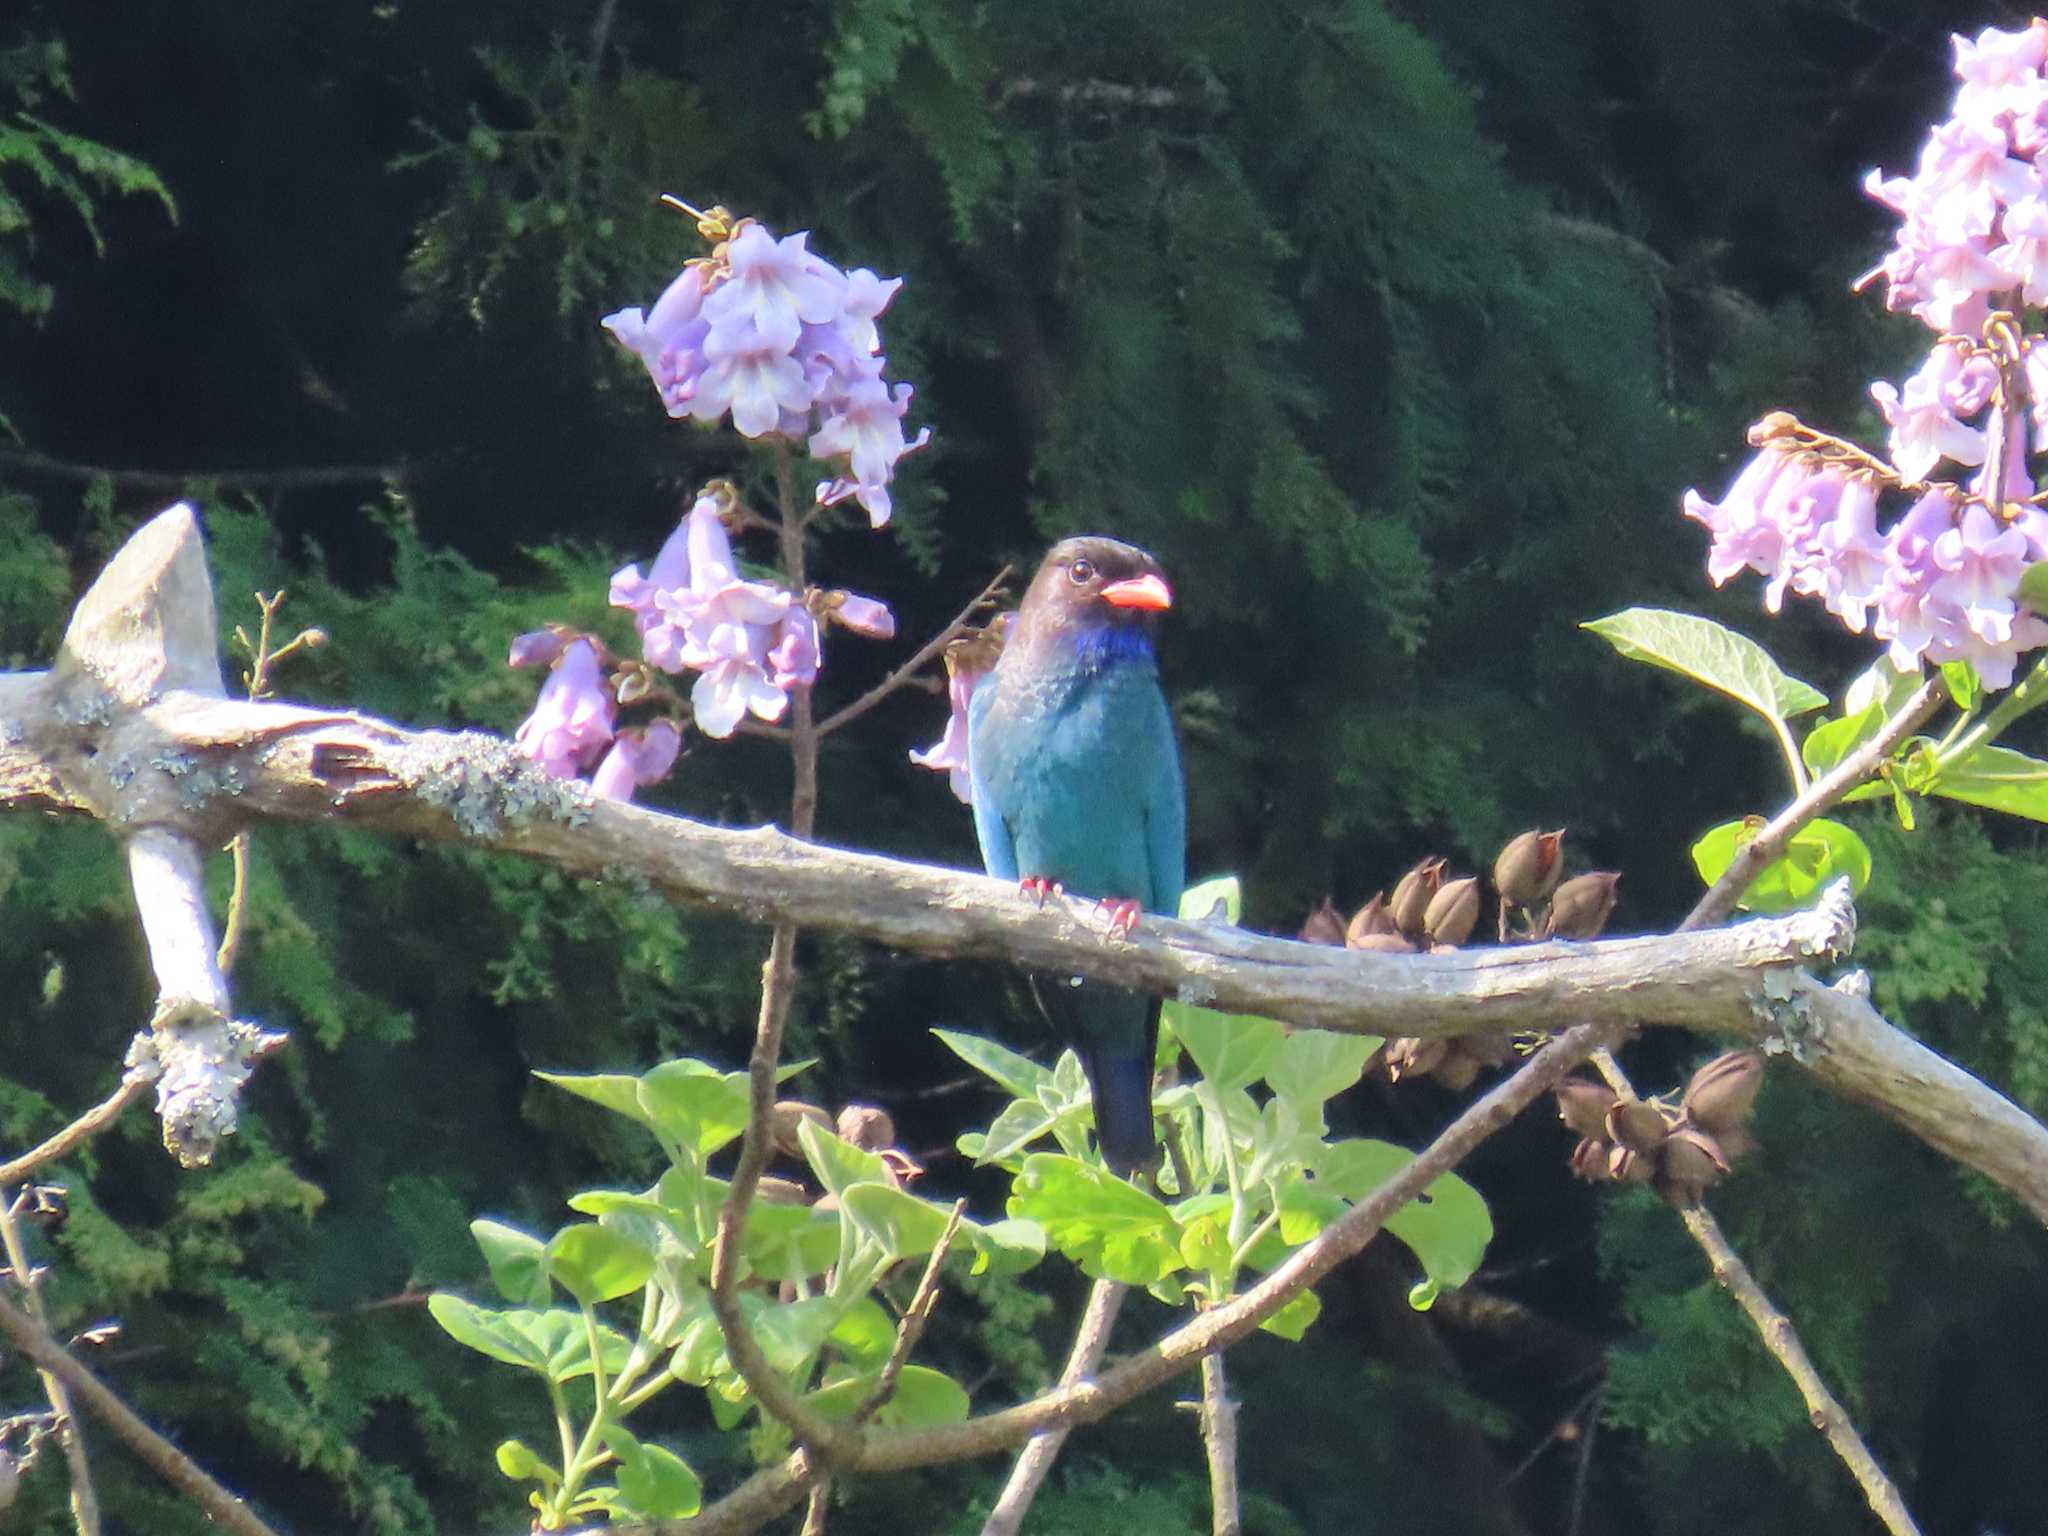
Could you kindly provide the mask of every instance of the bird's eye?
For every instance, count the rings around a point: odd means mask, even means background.
[[[1070,580],[1077,585],[1084,584],[1093,579],[1096,573],[1092,563],[1084,558],[1074,560],[1069,568]]]

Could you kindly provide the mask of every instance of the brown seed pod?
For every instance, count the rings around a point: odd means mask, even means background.
[[[797,1100],[777,1101],[772,1110],[773,1144],[777,1153],[795,1158],[803,1154],[798,1128],[804,1120],[810,1120],[827,1133],[834,1132],[834,1123],[830,1115],[821,1107]]]
[[[1644,1101],[1617,1101],[1607,1112],[1605,1124],[1608,1140],[1646,1155],[1655,1154],[1670,1134],[1669,1124],[1657,1107]]]
[[[1715,1135],[1744,1123],[1752,1111],[1763,1076],[1763,1056],[1752,1049],[1725,1054],[1702,1066],[1691,1078],[1682,1100],[1689,1118],[1702,1129]]]
[[[1303,942],[1328,945],[1342,945],[1345,941],[1345,921],[1327,896],[1322,903],[1309,914],[1296,937]]]
[[[1426,906],[1423,919],[1424,932],[1435,945],[1455,947],[1466,942],[1476,924],[1480,909],[1479,881],[1475,877],[1468,877],[1441,884]]]
[[[1554,1087],[1560,1120],[1583,1139],[1596,1141],[1604,1138],[1607,1112],[1616,1102],[1616,1094],[1604,1084],[1580,1077],[1566,1077]]]
[[[1353,914],[1345,929],[1345,942],[1353,947],[1370,947],[1360,943],[1364,937],[1395,934],[1397,930],[1388,909],[1385,892],[1376,894]]]
[[[1499,853],[1493,870],[1495,888],[1511,905],[1532,907],[1555,889],[1562,870],[1561,845],[1565,828],[1552,832],[1528,831],[1512,839]]]
[[[893,1121],[886,1111],[873,1106],[850,1104],[842,1108],[837,1120],[837,1135],[852,1144],[869,1151],[876,1151],[895,1145],[896,1133]]]
[[[1609,1153],[1609,1174],[1616,1182],[1631,1183],[1649,1183],[1656,1177],[1657,1160],[1624,1146],[1614,1146]]]
[[[1617,899],[1616,887],[1621,876],[1614,872],[1592,872],[1566,881],[1554,891],[1544,929],[1544,937],[1579,940],[1593,939],[1602,932],[1615,907]]]
[[[1575,1176],[1590,1182],[1601,1182],[1610,1180],[1612,1176],[1609,1170],[1609,1147],[1597,1138],[1585,1138],[1576,1145],[1570,1159],[1570,1167]]]
[[[1483,1065],[1460,1040],[1451,1042],[1442,1059],[1435,1067],[1433,1075],[1441,1085],[1453,1092],[1462,1092],[1468,1089],[1476,1079]]]
[[[1424,858],[1400,879],[1389,899],[1388,908],[1398,931],[1412,942],[1421,940],[1425,934],[1424,921],[1428,906],[1440,885],[1446,861],[1440,858]]]
[[[758,1181],[756,1198],[765,1203],[783,1205],[805,1205],[810,1203],[810,1196],[801,1184],[791,1180],[772,1176],[763,1176]]]
[[[1683,1207],[1697,1205],[1707,1189],[1720,1181],[1729,1171],[1728,1163],[1715,1140],[1703,1132],[1688,1128],[1674,1132],[1666,1143],[1658,1160],[1658,1185],[1660,1194],[1673,1205]]]
[[[1398,933],[1392,932],[1375,932],[1359,935],[1347,940],[1348,947],[1358,950],[1388,953],[1413,953],[1416,947]]]
[[[1743,1126],[1733,1126],[1721,1131],[1711,1133],[1720,1150],[1723,1157],[1731,1167],[1757,1150],[1760,1144],[1757,1138]]]
[[[1385,1059],[1389,1079],[1397,1083],[1405,1077],[1423,1077],[1433,1072],[1447,1053],[1450,1042],[1441,1038],[1403,1038],[1388,1042]]]
[[[1507,1064],[1514,1056],[1513,1035],[1506,1031],[1484,1031],[1459,1037],[1462,1048],[1484,1068],[1496,1068]]]

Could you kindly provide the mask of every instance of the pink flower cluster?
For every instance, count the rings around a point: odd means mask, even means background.
[[[897,460],[929,441],[929,428],[906,441],[902,424],[913,394],[909,384],[888,385],[876,321],[902,282],[882,279],[866,269],[842,270],[807,250],[807,231],[778,239],[756,221],[741,219],[709,258],[690,261],[650,310],[626,308],[603,319],[605,328],[643,360],[670,416],[712,423],[727,415],[743,436],[804,439],[813,458],[843,461],[841,471],[815,488],[820,505],[856,498],[876,528],[888,523],[892,508],[889,487]]]
[[[2048,23],[2038,19],[2015,33],[1986,29],[1975,41],[1955,36],[1955,72],[1961,83],[1950,118],[1932,131],[1913,176],[1889,177],[1872,170],[1865,191],[1903,217],[1896,248],[1863,281],[1886,277],[1889,308],[1914,314],[1939,333],[1976,332],[1992,307],[1992,295],[2017,294],[2028,304],[2048,303],[2048,191],[2041,151],[2048,147],[2048,81],[2042,70],[2048,55]]]
[[[1786,590],[1817,597],[1852,630],[1889,642],[1891,661],[1902,671],[1917,670],[1922,660],[1970,662],[1990,688],[2009,685],[2018,655],[2048,642],[2048,626],[2017,602],[2017,585],[2025,567],[2048,556],[2048,514],[2028,506],[2004,520],[1985,508],[1981,481],[1969,500],[1956,485],[1933,483],[1887,533],[1877,531],[1877,491],[1868,477],[1846,473],[1783,444],[1767,441],[1717,504],[1688,490],[1684,514],[1704,524],[1714,535],[1707,570],[1717,586],[1746,568],[1767,576],[1766,607],[1775,613]]]
[[[637,564],[626,566],[612,576],[611,603],[632,613],[647,663],[669,673],[698,672],[691,696],[692,719],[707,736],[727,738],[747,713],[772,722],[784,714],[790,689],[814,682],[821,656],[818,619],[802,599],[779,586],[740,577],[715,494],[700,495],[643,577]],[[820,604],[837,623],[880,639],[894,635],[894,618],[881,602],[852,594],[831,594]]]
[[[518,729],[515,745],[550,773],[573,778],[594,769],[592,788],[600,796],[628,802],[636,788],[666,778],[678,754],[682,735],[673,720],[658,720],[643,728],[616,729],[617,696],[599,646],[588,638],[541,629],[514,640],[509,663],[516,667],[548,665],[551,669],[531,715]]]

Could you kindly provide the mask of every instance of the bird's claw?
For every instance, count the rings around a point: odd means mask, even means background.
[[[1109,915],[1109,935],[1114,938],[1127,939],[1138,925],[1142,910],[1141,902],[1129,899],[1105,899],[1098,902],[1098,908]]]
[[[1022,878],[1019,883],[1020,895],[1034,900],[1036,906],[1042,910],[1049,896],[1064,896],[1063,885],[1044,877],[1028,876]]]

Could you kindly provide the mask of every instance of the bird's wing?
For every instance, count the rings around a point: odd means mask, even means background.
[[[1178,916],[1180,898],[1185,887],[1186,819],[1184,779],[1173,724],[1162,692],[1153,688],[1151,718],[1146,721],[1145,757],[1151,767],[1144,799],[1146,850],[1151,889],[1150,911],[1167,916]]]
[[[977,740],[983,736],[986,718],[993,701],[995,690],[991,679],[975,690],[969,704],[969,775],[976,832],[986,872],[994,878],[1015,881],[1019,876],[1012,832],[997,806],[995,794],[984,778],[983,763],[985,751],[977,751]]]

